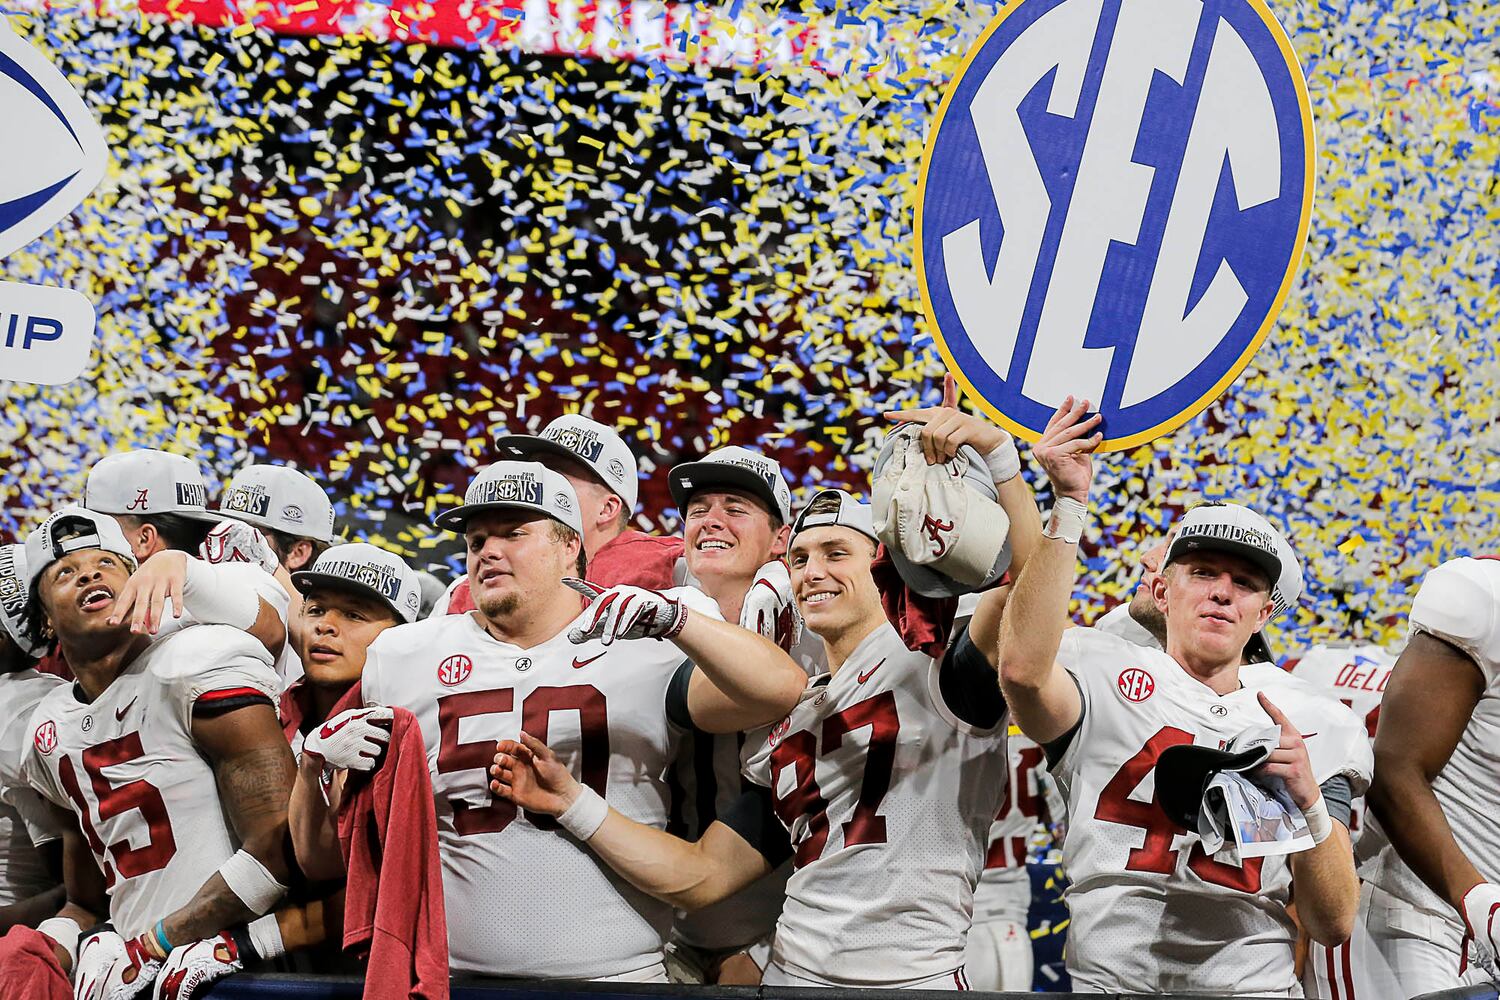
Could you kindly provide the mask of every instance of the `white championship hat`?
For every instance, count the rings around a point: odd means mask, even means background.
[[[177,514],[201,520],[218,521],[219,515],[206,509],[207,489],[198,463],[186,457],[154,449],[139,449],[105,456],[91,467],[86,481],[82,505],[92,511],[111,514],[146,516],[167,513]]]
[[[318,587],[351,590],[375,597],[387,604],[402,622],[409,623],[417,620],[421,604],[421,584],[418,575],[401,557],[366,543],[350,543],[335,546],[319,556],[310,569],[294,572],[291,576],[293,584],[304,594]]]
[[[33,657],[40,656],[46,650],[30,643],[24,636],[25,611],[29,596],[29,580],[26,569],[25,548],[23,544],[14,543],[0,546],[0,631],[6,635],[27,655]]]
[[[318,483],[301,472],[286,466],[269,464],[256,464],[245,467],[233,477],[223,492],[218,513],[222,516],[291,535],[327,543],[333,540],[334,512],[326,492]]]
[[[716,450],[698,461],[676,465],[669,470],[669,488],[679,513],[684,513],[691,493],[715,487],[728,487],[744,491],[761,499],[783,524],[791,522],[791,494],[779,463],[768,457],[738,446],[729,446]]]
[[[48,566],[70,553],[89,548],[98,548],[120,555],[134,567],[135,557],[119,525],[113,517],[78,506],[67,506],[53,513],[28,535],[25,542],[25,558],[28,592]]]
[[[489,465],[476,476],[467,488],[463,505],[438,514],[434,521],[437,526],[451,531],[462,532],[468,519],[476,514],[491,510],[518,509],[531,510],[552,518],[572,529],[581,536],[583,532],[578,502],[572,486],[565,477],[534,462],[501,461]]]
[[[621,498],[628,512],[633,512],[637,503],[639,488],[639,476],[637,460],[627,444],[615,430],[589,418],[573,413],[554,418],[538,435],[510,434],[496,438],[495,447],[504,459],[535,461],[539,455],[552,454],[582,462],[590,468],[605,486]]]
[[[998,494],[985,462],[975,449],[964,445],[955,459],[941,465],[929,465],[924,458],[917,425],[907,425],[888,433],[872,473],[873,512],[876,531],[906,584],[919,593],[934,597],[954,597],[990,586],[1001,578],[1010,564],[1009,518],[998,502]]]

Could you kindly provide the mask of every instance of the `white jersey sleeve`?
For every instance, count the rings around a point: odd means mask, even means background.
[[[1467,653],[1483,674],[1487,684],[1493,684],[1500,675],[1500,560],[1461,558],[1444,563],[1427,574],[1416,596],[1410,616],[1410,628],[1413,633],[1424,632],[1450,643]]]
[[[270,655],[258,640],[246,633],[228,626],[201,625],[185,630],[174,641],[173,656],[153,658],[152,671],[161,684],[171,710],[185,730],[190,730],[195,709],[210,708],[216,701],[227,705],[262,696],[275,705],[279,699],[280,682],[273,668]]]

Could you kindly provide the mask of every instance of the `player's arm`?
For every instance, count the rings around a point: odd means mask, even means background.
[[[1302,734],[1263,692],[1257,696],[1262,708],[1280,728],[1280,742],[1257,772],[1281,780],[1292,799],[1305,815],[1316,846],[1291,856],[1290,863],[1299,924],[1313,940],[1332,948],[1346,941],[1353,932],[1359,901],[1359,885],[1348,828],[1349,788],[1347,777],[1338,776],[1323,785],[1317,783]],[[1331,790],[1339,786],[1339,801],[1331,804],[1324,796],[1325,787]]]
[[[61,841],[61,858],[64,899],[36,928],[55,941],[54,952],[63,969],[71,974],[79,938],[84,930],[96,926],[108,913],[107,883],[73,816],[58,809],[59,822],[64,823]]]
[[[0,934],[15,926],[35,927],[39,922],[57,914],[66,901],[66,892],[61,880],[62,870],[62,844],[59,839],[40,845],[37,849],[48,871],[56,881],[55,885],[0,908]]]
[[[1092,479],[1092,453],[1103,437],[1095,431],[1100,417],[1086,418],[1089,403],[1069,397],[1053,416],[1032,453],[1045,468],[1056,497],[1049,525],[1020,573],[1006,603],[1000,637],[999,668],[1001,685],[1013,718],[1026,736],[1045,745],[1069,733],[1082,717],[1082,696],[1070,675],[1057,660],[1076,574],[1077,546]]]
[[[342,795],[345,773],[340,771],[328,772],[323,760],[305,753],[298,765],[288,807],[288,825],[296,862],[306,878],[314,882],[343,878],[345,869],[337,832],[337,814]]]
[[[773,723],[785,717],[797,704],[808,678],[786,652],[764,636],[700,613],[689,611],[686,623],[674,641],[695,666],[688,681],[687,708],[694,727],[710,733],[738,732]]]
[[[780,845],[764,847],[774,862],[735,828],[721,821],[713,822],[697,842],[690,842],[630,819],[608,806],[600,796],[579,783],[544,743],[523,732],[521,741],[500,741],[491,775],[491,792],[527,810],[557,817],[560,825],[582,841],[607,864],[639,890],[681,909],[692,910],[723,900],[771,870],[790,851],[783,832]],[[765,826],[763,815],[735,826]],[[776,844],[773,830],[768,844]]]
[[[188,611],[199,623],[231,625],[257,638],[273,656],[279,655],[287,637],[281,611],[255,590],[247,587],[235,564],[212,564],[176,550],[163,550],[146,559],[131,576],[123,588],[110,619],[111,624],[130,618],[132,632],[155,634],[162,623],[166,602],[170,600],[172,608]]]
[[[1456,747],[1484,690],[1482,671],[1465,652],[1432,635],[1416,631],[1395,666],[1382,699],[1375,743],[1375,770],[1367,800],[1400,857],[1423,882],[1462,913],[1464,895],[1484,878],[1458,845],[1431,785]]]
[[[204,884],[187,904],[163,919],[162,926],[168,941],[177,944],[199,940],[272,911],[289,881],[287,809],[295,774],[295,762],[271,704],[258,702],[215,716],[193,718],[192,739],[214,768],[219,802],[242,848]]]

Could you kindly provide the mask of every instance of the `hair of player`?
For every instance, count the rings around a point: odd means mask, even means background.
[[[550,520],[551,533],[554,540],[565,544],[571,540],[578,540],[578,552],[576,560],[576,574],[579,579],[584,579],[586,575],[587,563],[587,556],[582,537],[570,527],[556,520]]]
[[[622,498],[621,503],[621,507],[616,517],[614,526],[616,530],[622,532],[628,529],[630,525],[632,512],[626,506]]]
[[[293,547],[299,542],[308,542],[313,549],[302,569],[310,568],[318,558],[332,547],[331,543],[299,535],[292,534],[282,530],[270,528],[261,528],[262,533],[270,540],[282,565],[286,567],[286,561]]]
[[[187,552],[196,555],[213,526],[213,522],[189,517],[178,513],[161,513],[148,515],[118,515],[122,519],[128,521],[133,529],[143,525],[151,525],[169,549]]]

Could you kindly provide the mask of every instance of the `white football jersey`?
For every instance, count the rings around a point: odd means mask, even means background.
[[[777,815],[790,832],[796,865],[773,944],[771,966],[826,985],[896,987],[951,973],[963,965],[974,887],[981,870],[988,832],[1007,784],[1006,721],[987,731],[960,721],[946,706],[938,686],[941,661],[907,648],[895,628],[883,622],[826,683],[814,682],[786,720],[776,726],[747,764],[746,776],[771,790]]]
[[[1398,656],[1374,644],[1354,645],[1320,644],[1311,648],[1290,667],[1292,673],[1326,695],[1334,698],[1349,707],[1364,723],[1368,737],[1373,745],[1382,697]],[[1356,857],[1362,864],[1384,844],[1382,835],[1365,836],[1370,830],[1364,799],[1361,795],[1353,801],[1349,829],[1356,846]]]
[[[1268,663],[1240,668],[1241,688],[1222,697],[1191,676],[1169,655],[1089,628],[1065,630],[1057,659],[1078,681],[1085,706],[1082,723],[1052,771],[1067,801],[1069,822],[1062,863],[1073,882],[1067,895],[1071,916],[1067,964],[1076,989],[1087,991],[1282,994],[1298,989],[1294,971],[1295,928],[1285,908],[1291,897],[1290,867],[1285,856],[1252,860],[1241,866],[1232,848],[1207,857],[1196,834],[1182,831],[1166,817],[1155,796],[1155,763],[1167,746],[1193,744],[1221,747],[1248,727],[1270,723],[1256,699],[1263,690],[1304,735],[1318,782],[1345,774],[1357,795],[1366,789],[1373,759],[1362,725],[1350,710]]]
[[[1030,845],[1039,828],[1045,828],[1045,754],[1036,743],[1012,727],[1008,739],[1009,775],[1005,796],[990,828],[984,867],[974,894],[974,922],[1000,918],[1026,922],[1031,896],[1031,881],[1026,865]]]
[[[547,816],[531,816],[490,795],[488,774],[497,740],[518,738],[522,729],[547,743],[578,777],[626,817],[665,829],[668,808],[665,774],[680,732],[665,715],[668,686],[686,657],[672,642],[652,640],[570,643],[565,630],[544,643],[525,649],[494,639],[471,613],[435,617],[385,630],[370,646],[361,680],[363,703],[407,707],[420,722],[433,779],[452,968],[457,972],[544,978],[594,978],[623,975],[661,964],[672,908],[635,889]],[[694,610],[718,617],[713,603],[695,590],[673,591]]]
[[[1484,690],[1454,751],[1431,785],[1459,847],[1488,881],[1500,881],[1500,761],[1500,559],[1459,558],[1443,564],[1427,574],[1417,594],[1410,615],[1410,631],[1427,633],[1467,652],[1483,675]],[[1366,877],[1388,893],[1419,908],[1459,921],[1456,914],[1406,867],[1392,847],[1386,845],[1376,857]]]
[[[24,762],[31,744],[31,731],[27,725],[36,706],[53,688],[67,683],[60,678],[28,668],[0,675],[0,905],[7,905],[46,890],[56,883],[48,871],[39,847],[62,836],[46,805],[24,777]]]
[[[201,701],[263,696],[275,703],[279,687],[268,652],[253,636],[228,626],[202,625],[177,630],[151,643],[91,704],[80,701],[73,684],[54,688],[38,704],[27,727],[32,746],[25,763],[28,778],[48,799],[73,811],[108,883],[111,921],[126,939],[145,933],[159,920],[186,904],[240,845],[219,804],[214,771],[198,750],[190,732],[194,707]]]

